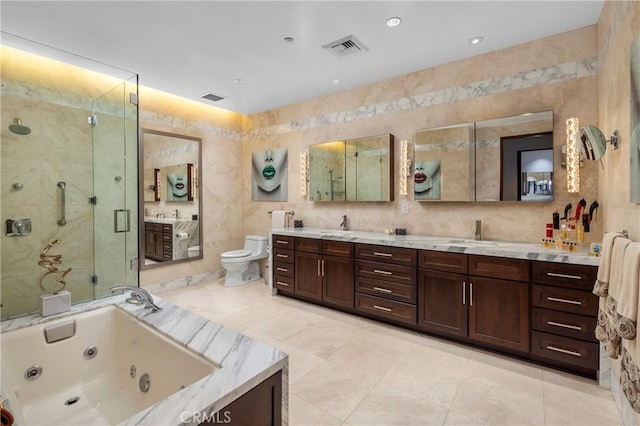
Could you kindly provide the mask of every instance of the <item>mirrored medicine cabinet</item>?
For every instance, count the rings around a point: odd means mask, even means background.
[[[140,267],[144,269],[203,258],[201,216],[202,212],[201,177],[202,139],[194,137],[148,129],[140,129],[140,176],[142,199],[140,210]]]
[[[419,201],[553,201],[553,110],[513,116],[416,131],[414,138],[414,200]]]
[[[394,136],[389,134],[316,144],[309,147],[309,200],[318,202],[355,201],[393,201],[393,192]]]

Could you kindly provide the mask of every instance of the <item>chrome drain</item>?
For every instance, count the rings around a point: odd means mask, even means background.
[[[31,381],[35,380],[41,376],[42,372],[43,371],[41,367],[37,365],[30,367],[25,371],[25,372],[24,376],[26,380]]]
[[[149,375],[146,373],[140,377],[139,382],[139,387],[141,392],[145,393],[149,391],[150,387],[150,379]]]
[[[89,346],[91,347],[86,348],[84,352],[84,358],[90,360],[88,359],[93,359],[97,354],[98,353],[98,349],[94,346]]]
[[[77,403],[80,398],[77,396],[75,397],[73,397],[66,400],[64,404],[66,405],[64,406],[69,406],[74,404]]]

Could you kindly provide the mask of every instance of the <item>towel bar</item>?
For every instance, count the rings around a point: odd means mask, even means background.
[[[295,211],[292,210],[285,213],[288,215],[294,216],[295,215]],[[268,211],[268,214],[272,214],[274,212],[272,211]]]

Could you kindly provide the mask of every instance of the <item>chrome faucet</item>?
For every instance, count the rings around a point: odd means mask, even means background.
[[[141,288],[132,286],[118,286],[110,289],[112,293],[123,290],[126,291],[131,291],[130,297],[126,299],[126,302],[131,304],[138,305],[144,304],[146,308],[147,307],[151,309],[151,312],[157,312],[162,310],[162,308],[157,306],[154,301],[152,295],[147,291]]]
[[[339,226],[344,231],[348,230],[347,229],[347,215],[342,215],[342,221]]]
[[[475,230],[474,237],[475,235],[475,240],[482,240],[481,227],[481,220],[476,220],[475,223]]]
[[[180,218],[179,209],[175,209],[172,214],[171,216],[177,218],[175,219],[179,219]]]

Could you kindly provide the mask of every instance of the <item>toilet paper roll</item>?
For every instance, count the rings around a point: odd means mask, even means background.
[[[189,236],[188,233],[184,232],[179,232],[181,233],[177,233],[176,236],[178,240],[186,240],[188,237]]]

